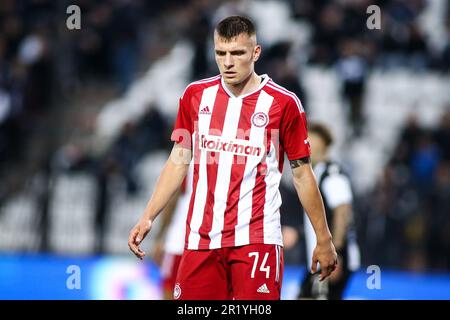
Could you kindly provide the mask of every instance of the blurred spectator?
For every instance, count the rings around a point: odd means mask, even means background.
[[[369,264],[376,263],[383,266],[394,266],[402,263],[406,260],[405,239],[403,232],[405,218],[413,212],[417,202],[414,197],[414,191],[410,188],[407,171],[400,167],[387,165],[379,181],[372,192],[359,201],[362,207],[361,214],[366,214],[364,224],[366,230],[360,230],[361,238],[364,247],[362,250],[365,263]]]
[[[212,27],[210,21],[212,14],[207,2],[203,1],[194,1],[193,10],[193,20],[189,28],[188,28],[186,36],[192,42],[194,49],[194,55],[192,65],[192,73],[191,78],[193,81],[208,77],[210,69],[209,61],[210,49],[208,45],[210,39]]]
[[[444,155],[448,155],[449,150],[448,139],[448,111],[441,116],[440,126],[434,133],[420,126],[415,115],[410,115],[401,133],[397,146],[394,150],[394,156],[385,168],[384,174],[372,193],[359,199],[361,204],[366,207],[367,220],[364,224],[367,231],[360,230],[365,236],[366,254],[367,264],[378,260],[380,264],[392,265],[401,265],[405,262],[405,267],[422,269],[426,267],[436,269],[450,269],[449,252],[449,235],[450,221],[448,215],[450,211],[450,163]],[[377,250],[384,250],[380,255]]]
[[[340,44],[340,56],[336,63],[336,68],[338,76],[342,82],[342,93],[349,106],[349,122],[353,129],[353,134],[356,136],[360,136],[365,123],[363,115],[363,97],[365,86],[365,82],[368,70],[367,69],[367,63],[361,51],[361,43],[357,41],[348,39],[344,41]]]
[[[436,171],[435,176],[436,182],[433,187],[429,201],[430,206],[427,217],[427,256],[429,264],[429,267],[442,270],[450,268],[450,221],[449,217],[450,209],[450,162],[442,162]]]
[[[112,146],[107,156],[108,161],[113,163],[120,174],[126,179],[127,185],[127,191],[131,194],[137,193],[139,187],[134,172],[135,167],[142,156],[149,152],[156,150],[161,149],[166,145],[168,125],[165,120],[157,109],[151,107],[141,120],[135,123],[129,122],[124,125],[121,133]]]
[[[405,127],[401,130],[400,135],[399,141],[397,144],[392,160],[394,163],[398,163],[402,164],[407,165],[411,162],[413,154],[419,139],[423,134],[423,129],[419,125],[417,117],[415,114],[410,114],[406,120]]]
[[[288,41],[281,41],[274,44],[265,50],[263,52],[262,57],[259,63],[257,72],[266,73],[276,82],[298,96],[305,110],[308,111],[308,103],[306,93],[299,78],[299,69],[294,66],[290,58],[292,49],[292,43]]]
[[[111,22],[111,28],[110,32],[114,35],[111,41],[112,58],[112,62],[114,74],[119,84],[120,89],[123,93],[132,82],[135,73],[137,69],[138,57],[138,37],[139,21],[141,21],[139,13],[140,9],[136,1],[119,1],[117,5],[113,8]]]
[[[308,103],[307,96],[306,92],[303,87],[298,76],[298,72],[285,60],[280,60],[273,65],[274,69],[269,74],[276,82],[288,90],[296,94],[299,98],[305,111],[308,112]]]
[[[442,160],[445,161],[450,162],[450,106],[441,119],[439,126],[436,130],[434,134],[434,139],[438,146],[441,151]]]
[[[339,54],[337,50],[339,46],[340,39],[343,35],[343,26],[344,14],[341,7],[334,3],[330,3],[329,5],[325,6],[319,15],[318,19],[315,23],[312,41],[314,45],[313,48],[313,52],[311,56],[311,62],[314,63],[329,65],[333,64],[336,60]]]
[[[86,17],[85,22],[76,39],[77,51],[76,56],[78,60],[78,68],[81,78],[88,78],[93,75],[96,76],[106,76],[110,75],[111,71],[110,59],[107,58],[111,56],[111,43],[112,39],[111,28],[111,22],[112,8],[108,3],[104,3],[92,8],[89,8],[87,13],[83,13]]]
[[[63,146],[56,152],[52,161],[52,170],[55,172],[69,172],[92,171],[94,168],[94,162],[85,149],[78,143],[73,142],[69,142]]]
[[[432,139],[431,133],[425,132],[419,139],[416,145],[412,155],[411,163],[410,163],[412,175],[419,189],[424,192],[428,192],[429,188],[433,182],[434,175],[436,171],[440,159],[439,151]]]

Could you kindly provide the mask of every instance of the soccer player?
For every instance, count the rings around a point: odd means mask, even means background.
[[[308,127],[312,163],[323,199],[325,205],[327,220],[332,232],[333,240],[338,256],[338,264],[336,269],[326,281],[319,282],[317,276],[307,272],[303,280],[299,297],[307,299],[322,299],[341,300],[351,274],[360,266],[360,256],[354,227],[352,205],[353,197],[350,180],[340,164],[330,159],[329,150],[333,142],[333,137],[330,131],[326,126],[316,123]],[[304,215],[304,224],[307,258],[307,264],[312,254],[316,240],[312,225]]]
[[[257,42],[254,25],[247,17],[233,16],[220,21],[214,31],[215,58],[221,75],[191,83],[180,98],[179,110],[172,137],[175,144],[171,155],[161,173],[152,196],[140,220],[131,231],[128,244],[137,257],[142,259],[145,254],[139,246],[150,230],[153,222],[183,181],[192,155],[194,163],[194,175],[191,199],[186,224],[185,248],[179,267],[174,293],[174,299],[280,299],[283,270],[283,258],[280,213],[281,198],[278,190],[285,152],[290,161],[293,173],[293,179],[300,200],[312,222],[317,238],[317,243],[312,259],[312,272],[317,272],[317,262],[321,267],[321,280],[327,278],[336,266],[337,257],[326,219],[322,199],[311,166],[305,114],[299,99],[292,93],[273,82],[268,75],[257,75],[253,68],[261,53],[261,47]]]

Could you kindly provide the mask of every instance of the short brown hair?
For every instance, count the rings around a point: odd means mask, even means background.
[[[327,147],[328,147],[333,144],[334,140],[334,138],[330,130],[326,125],[319,123],[310,123],[308,126],[308,130],[310,133],[314,133],[320,136],[323,140],[326,146]]]
[[[230,40],[236,37],[241,34],[245,33],[249,36],[255,35],[256,31],[255,27],[253,23],[249,18],[242,16],[230,16],[220,21],[217,25],[215,29],[218,35],[223,38]]]

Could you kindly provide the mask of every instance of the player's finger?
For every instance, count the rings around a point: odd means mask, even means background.
[[[140,260],[143,260],[144,255],[145,257],[145,252],[144,252],[139,248],[138,247],[138,251],[136,255]]]
[[[138,234],[136,238],[136,244],[140,244],[142,240],[143,240],[146,235],[146,231],[145,230],[141,230]]]
[[[133,229],[130,233],[130,235],[128,241],[128,245],[131,251],[139,258],[141,258],[140,248],[136,245],[136,237],[138,233],[139,233],[137,229]]]
[[[139,249],[135,249],[134,251],[133,249],[133,252],[137,258],[141,259],[142,261],[142,254],[137,250]]]
[[[314,258],[313,257],[312,262],[311,273],[313,274],[317,272],[317,264],[318,260]]]
[[[323,281],[329,274],[328,268],[322,268],[319,278],[319,281]]]
[[[138,245],[137,248],[138,253],[140,256],[141,257],[145,256],[145,253]]]
[[[134,244],[129,244],[129,248],[133,253],[135,255],[139,258],[139,254],[137,246],[133,245]]]
[[[145,252],[140,249],[139,246],[133,245],[131,247],[130,245],[130,250],[134,253],[136,257],[142,260],[143,256],[145,256]]]
[[[130,250],[136,255],[138,252],[138,248],[133,242],[129,242],[128,245]]]
[[[332,267],[332,272],[333,272],[337,269],[338,265],[337,261]]]
[[[327,264],[322,268],[321,273],[319,279],[319,281],[323,281],[324,280],[331,274],[334,269],[334,265]]]

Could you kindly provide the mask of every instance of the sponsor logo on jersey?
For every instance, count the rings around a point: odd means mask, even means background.
[[[247,156],[262,156],[265,150],[264,146],[258,146],[252,145],[249,141],[240,139],[236,139],[232,140],[223,139],[219,136],[205,135],[201,135],[200,145],[200,149],[202,150],[220,152],[230,152],[236,155]]]

